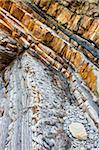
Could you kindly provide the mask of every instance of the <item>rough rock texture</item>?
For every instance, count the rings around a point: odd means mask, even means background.
[[[13,60],[17,57],[18,53],[18,51],[21,51],[20,47],[16,40],[15,40],[6,33],[2,31],[0,31],[0,71],[4,69],[5,67],[9,65],[10,61],[11,63],[12,61]]]
[[[0,103],[0,107],[3,111],[2,115],[0,118],[0,150],[33,150],[59,150],[59,149],[63,150],[75,148],[74,149],[81,147],[81,148],[88,147],[89,143],[91,148],[99,145],[94,145],[93,143],[98,141],[97,129],[92,127],[87,121],[84,115],[80,109],[76,106],[72,96],[69,90],[67,81],[58,73],[51,71],[40,62],[36,59],[29,55],[30,54],[25,53],[24,55],[19,57],[4,73],[0,83],[0,96],[2,100]],[[86,128],[88,134],[88,138],[85,143],[83,140],[82,142],[75,140],[70,134],[68,129],[70,122],[78,118],[80,123],[83,119],[83,122]],[[90,137],[93,133],[94,138]],[[76,116],[78,111],[79,117]]]
[[[62,115],[66,115],[64,110],[62,110],[63,104],[64,99],[61,96],[58,90],[55,90],[54,88],[52,75],[50,75],[50,72],[46,70],[47,68],[45,67],[36,60],[27,54],[24,54],[24,56],[16,61],[11,68],[7,69],[4,74],[3,79],[4,80],[1,89],[2,99],[1,104],[0,106],[4,109],[4,113],[2,117],[0,119],[0,125],[1,123],[0,130],[0,136],[1,142],[0,146],[1,148],[0,150],[12,150],[10,149],[17,150],[30,150],[35,149],[33,150],[42,149],[51,149],[53,146],[53,149],[63,149],[70,147],[71,143],[69,139],[63,130],[62,119]],[[6,127],[6,132],[5,130]]]
[[[32,3],[6,0],[0,0],[0,71],[3,70],[0,76],[0,147],[3,150],[39,150],[47,149],[52,150],[79,149],[89,149],[98,148],[98,133],[97,128],[99,125],[99,55],[99,38],[98,33],[99,29],[98,6],[97,2],[77,1],[67,1],[55,0],[33,0]],[[88,135],[86,140],[82,142],[73,137],[69,130],[69,127],[72,122],[78,122],[83,124]],[[93,12],[90,8],[95,8]],[[39,59],[34,59],[34,56]],[[50,71],[47,69],[50,68]]]

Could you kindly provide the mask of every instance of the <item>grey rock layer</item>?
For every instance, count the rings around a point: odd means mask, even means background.
[[[79,114],[78,118],[81,122],[82,118],[85,125],[86,123],[86,128],[89,136],[93,134],[89,132],[94,130],[87,122],[83,113],[75,104],[73,101],[72,95],[70,93],[68,84],[66,80],[61,80],[60,77],[49,71],[49,69],[36,59],[31,56],[27,53],[25,53],[13,62],[12,66],[7,68],[3,75],[1,75],[0,80],[0,134],[0,150],[63,150],[72,149],[73,145],[77,148],[80,147],[86,147],[90,142],[93,146],[94,141],[89,138],[85,141],[80,142],[80,141],[75,140],[69,132],[68,129],[70,122],[77,118],[75,111]],[[93,135],[96,142],[98,138],[96,135],[96,130]],[[97,142],[96,145],[97,147]]]

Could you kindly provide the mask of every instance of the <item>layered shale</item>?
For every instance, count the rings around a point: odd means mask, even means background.
[[[39,150],[43,149],[62,150],[81,148],[89,149],[97,147],[97,143],[98,136],[97,127],[99,127],[99,83],[99,35],[98,0],[88,1],[75,0],[77,1],[69,0],[46,0],[20,1],[0,0],[0,69],[1,73],[0,94],[0,127],[1,125],[0,136],[1,142],[0,144],[1,150],[33,150],[31,149]],[[87,138],[84,142],[76,141],[69,130],[69,126],[71,123],[76,121],[84,124]],[[91,139],[92,133],[94,137]],[[78,139],[82,138],[79,135]]]

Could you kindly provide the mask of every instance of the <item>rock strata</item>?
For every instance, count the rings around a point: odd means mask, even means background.
[[[0,0],[0,150],[69,150],[98,149],[98,133],[97,128],[99,125],[99,54],[98,46],[99,48],[99,38],[98,34],[99,28],[99,21],[98,1],[91,0],[87,1],[77,0],[32,0],[31,2],[22,0],[23,1],[15,0]]]
[[[15,149],[21,150],[25,150],[29,149],[30,150],[35,149],[33,150],[42,149],[46,150],[48,149],[57,150],[61,149],[61,150],[77,148],[81,147],[86,149],[89,144],[92,149],[94,146],[94,142],[96,142],[96,147],[98,147],[97,141],[98,141],[97,129],[90,124],[86,119],[85,115],[77,106],[73,97],[69,90],[68,84],[64,77],[60,75],[57,71],[53,72],[55,70],[50,70],[45,66],[37,59],[26,53],[21,56],[11,64],[11,66],[7,68],[4,73],[3,78],[1,78],[0,87],[1,87],[0,94],[2,101],[0,101],[0,107],[3,108],[4,112],[2,117],[0,117],[0,146],[1,150],[11,150],[9,149],[17,150]],[[69,130],[69,125],[75,121],[83,123],[86,128],[87,135],[87,139],[82,141],[76,140],[71,134]],[[93,139],[91,138],[93,133]]]

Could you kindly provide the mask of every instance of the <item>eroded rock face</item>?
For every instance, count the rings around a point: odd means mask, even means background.
[[[2,117],[0,117],[0,150],[12,150],[10,149],[17,150],[39,150],[45,150],[49,149],[56,150],[62,149],[61,150],[73,149],[76,144],[76,148],[80,147],[85,148],[89,145],[92,149],[95,141],[97,142],[98,137],[96,133],[97,130],[92,127],[87,121],[83,113],[75,104],[73,93],[71,94],[69,90],[68,84],[64,77],[60,73],[51,71],[38,60],[27,53],[25,53],[14,61],[12,65],[4,72],[3,77],[0,81],[0,108],[3,108],[4,112]],[[83,122],[86,127],[86,131],[88,135],[88,139],[84,142],[82,140],[82,147],[80,141],[75,140],[72,135],[69,131],[69,125],[77,119],[79,122]],[[92,132],[93,134],[94,140],[90,139]]]
[[[16,40],[15,40],[10,36],[8,36],[10,35],[0,30],[0,71],[1,71],[6,67],[10,64],[8,63],[11,63],[16,57],[20,51],[22,51],[20,44],[18,44]]]
[[[56,1],[52,0],[49,1],[45,0],[34,0],[32,6],[28,5],[34,10],[31,10],[22,3],[18,3],[10,1],[6,1],[0,0],[0,28],[5,31],[0,34],[0,66],[2,71],[13,60],[15,61],[7,68],[1,78],[0,89],[0,97],[2,100],[0,103],[0,124],[1,128],[0,135],[0,144],[3,150],[17,149],[20,150],[34,149],[35,150],[40,149],[65,150],[69,148],[73,149],[73,145],[70,139],[74,140],[71,133],[68,130],[68,126],[77,117],[78,120],[84,118],[84,127],[88,123],[79,110],[77,112],[82,115],[78,117],[74,105],[72,111],[75,115],[70,113],[70,118],[66,116],[68,113],[67,109],[72,108],[72,100],[76,99],[79,105],[87,115],[89,115],[98,127],[99,121],[98,110],[99,82],[99,78],[98,74],[99,70],[98,65],[99,65],[98,56],[99,58],[98,47],[99,42],[97,33],[99,29],[98,22],[99,24],[97,7],[96,3],[84,1],[75,1],[75,2],[67,0],[64,4],[60,0]],[[78,131],[76,131],[76,137],[87,141],[85,145],[83,140],[83,148],[87,148],[87,144],[92,143],[91,149],[93,146],[94,141],[97,141],[97,134],[93,133],[95,138],[92,142],[89,134],[88,141],[86,138],[90,128],[87,125],[87,132],[82,126],[82,134],[79,135]],[[48,68],[44,67],[41,63],[34,59],[33,54],[41,61],[46,64]],[[24,49],[27,53],[19,55]],[[47,70],[49,67],[52,68],[52,73]],[[56,70],[57,70],[59,76],[55,76]],[[76,148],[80,148],[80,142],[76,147]],[[68,88],[67,80],[70,83]],[[73,123],[72,129],[76,126]],[[87,11],[92,9],[95,8],[93,11]],[[69,101],[66,104],[65,99]],[[60,28],[64,25],[64,29]],[[48,18],[47,23],[45,18]],[[62,78],[60,80],[60,73]],[[69,133],[67,136],[67,130]],[[70,103],[69,106],[67,104]]]
[[[54,89],[54,85],[52,79],[53,79],[49,71],[45,70],[48,69],[45,67],[34,58],[29,55],[30,54],[25,53],[20,59],[17,59],[13,65],[12,64],[11,69],[6,70],[4,74],[3,81],[4,79],[5,87],[1,90],[2,94],[2,98],[0,94],[0,98],[2,99],[1,106],[3,106],[5,110],[5,114],[4,115],[0,121],[0,150],[11,150],[9,149],[17,150],[15,149],[22,150],[30,150],[34,149],[35,150],[40,149],[38,150],[45,149],[43,150],[50,149],[60,149],[65,150],[65,147],[70,148],[71,144],[70,140],[66,133],[65,134],[63,130],[62,119],[62,115],[66,115],[64,109],[62,113],[62,109],[63,105],[62,103],[63,99],[59,95],[59,90],[61,93],[61,90]],[[2,111],[0,108],[0,113],[2,113]],[[60,80],[59,83],[57,84],[60,84]]]

